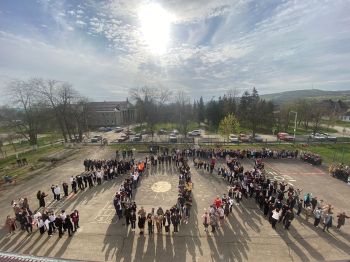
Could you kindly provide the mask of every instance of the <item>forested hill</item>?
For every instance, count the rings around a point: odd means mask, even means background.
[[[323,100],[328,99],[337,100],[339,99],[345,102],[349,103],[350,101],[350,90],[344,91],[326,91],[315,89],[311,89],[307,90],[301,90],[289,91],[277,93],[270,94],[260,95],[261,98],[267,100],[273,100],[275,103],[280,104],[285,102],[292,101],[298,99],[310,99]]]

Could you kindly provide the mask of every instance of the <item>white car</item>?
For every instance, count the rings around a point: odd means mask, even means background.
[[[316,134],[312,134],[308,137],[310,137],[310,139],[321,141],[322,141],[326,140],[326,136],[323,136],[325,135],[318,133],[314,133]]]
[[[199,130],[192,130],[194,131],[188,132],[188,136],[201,136],[201,131]]]
[[[329,141],[337,141],[337,137],[336,136],[332,136],[332,135],[326,133],[322,133],[323,136],[325,136],[325,139]]]
[[[177,141],[177,136],[174,134],[170,134],[169,138],[169,142],[174,143],[178,142]]]
[[[175,135],[178,135],[179,133],[180,132],[176,129],[174,129],[174,131],[173,129],[171,133]]]
[[[234,143],[238,143],[239,141],[239,139],[237,135],[231,134],[230,133],[228,140],[229,138],[229,142]]]

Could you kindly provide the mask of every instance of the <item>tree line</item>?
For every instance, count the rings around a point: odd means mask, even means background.
[[[154,133],[156,124],[167,123],[174,123],[185,136],[194,122],[198,127],[203,126],[215,132],[218,131],[224,135],[235,133],[245,130],[254,136],[257,132],[270,133],[281,131],[287,131],[289,126],[294,120],[292,112],[298,113],[297,123],[298,127],[315,133],[319,130],[326,116],[328,125],[333,125],[341,113],[348,107],[340,101],[320,101],[301,99],[278,105],[271,101],[266,101],[260,97],[255,87],[250,91],[245,91],[240,97],[237,90],[231,90],[222,96],[205,102],[201,96],[198,100],[194,100],[183,90],[175,91],[162,87],[143,87],[130,89],[129,94],[136,109],[136,122],[144,126]],[[33,78],[26,81],[16,80],[11,82],[7,87],[10,103],[0,109],[0,122],[14,130],[17,136],[10,136],[13,141],[19,135],[28,140],[31,146],[37,145],[38,133],[59,131],[65,141],[82,141],[83,135],[88,129],[87,116],[87,107],[88,99],[77,92],[68,82],[38,78]]]
[[[28,140],[30,145],[36,146],[38,141],[38,134],[45,132],[60,131],[65,142],[72,141],[81,141],[86,128],[85,116],[87,99],[79,94],[69,83],[63,81],[51,80],[47,80],[40,78],[34,78],[26,81],[18,80],[12,81],[7,87],[10,104],[2,107],[0,111],[0,121],[12,130],[23,137]]]

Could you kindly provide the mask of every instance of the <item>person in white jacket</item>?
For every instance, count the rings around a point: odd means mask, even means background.
[[[277,208],[273,210],[272,213],[272,222],[271,220],[272,228],[276,229],[275,228],[275,226],[280,217],[282,213],[282,208],[281,210]]]
[[[54,189],[55,198],[58,202],[60,199],[60,191],[61,193],[60,188],[57,184]]]

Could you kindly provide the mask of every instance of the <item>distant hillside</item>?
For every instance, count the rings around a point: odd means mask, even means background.
[[[261,98],[267,100],[272,100],[276,103],[278,104],[303,98],[308,99],[324,100],[326,99],[339,100],[339,99],[343,101],[343,102],[350,103],[350,90],[344,91],[326,91],[315,89],[311,89],[307,90],[301,90],[289,91],[277,93],[262,95],[260,95]]]

